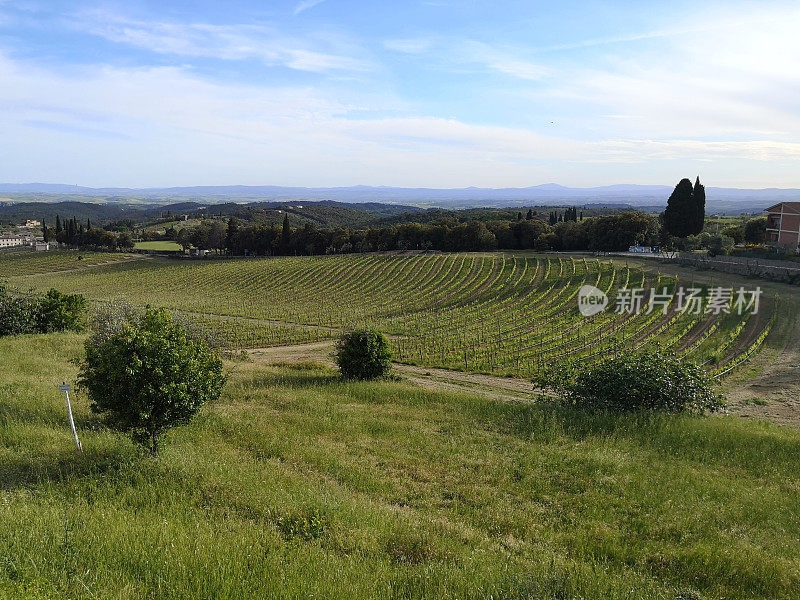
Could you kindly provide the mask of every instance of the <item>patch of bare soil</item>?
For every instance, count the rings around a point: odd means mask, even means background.
[[[781,310],[773,331],[767,339],[767,347],[763,349],[752,359],[740,367],[723,383],[731,412],[749,418],[761,418],[782,424],[800,427],[800,337],[798,331],[800,316],[796,310]]]

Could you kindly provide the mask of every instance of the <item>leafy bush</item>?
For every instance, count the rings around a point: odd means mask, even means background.
[[[142,311],[138,308],[123,300],[119,301],[101,303],[96,307],[92,316],[90,325],[91,335],[91,344],[97,346],[122,331],[125,326],[136,321],[141,318]]]
[[[120,331],[97,343],[93,337],[86,341],[86,355],[78,382],[88,390],[92,411],[104,415],[110,426],[130,433],[135,441],[147,446],[153,455],[157,453],[159,438],[166,430],[189,421],[205,403],[218,398],[225,382],[221,359],[203,343],[192,341],[184,328],[173,320],[167,311],[149,309],[137,323],[126,323]]]
[[[5,287],[0,284],[0,336],[33,333],[36,331],[35,324],[36,318],[36,314],[38,307],[33,298],[24,296],[15,296],[9,293]]]
[[[386,337],[380,332],[375,330],[359,329],[343,336],[337,344],[337,363],[343,376],[347,378],[364,380],[377,378],[388,374],[391,363],[391,354]]]
[[[82,295],[64,294],[52,288],[44,297],[20,294],[11,294],[4,286],[0,285],[0,336],[63,331],[80,331],[84,329],[86,300]]]
[[[566,384],[565,403],[576,407],[617,412],[637,410],[656,410],[670,412],[680,412],[685,411],[699,413],[718,410],[723,407],[723,398],[712,389],[712,382],[699,366],[679,359],[675,354],[658,351],[644,351],[608,359],[597,366],[581,372],[570,382]]]
[[[42,333],[57,331],[82,331],[85,327],[85,316],[86,300],[82,295],[72,294],[65,294],[52,288],[39,302],[36,318],[37,328]]]

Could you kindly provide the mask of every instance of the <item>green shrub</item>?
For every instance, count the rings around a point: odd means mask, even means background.
[[[110,426],[130,433],[135,441],[147,446],[153,454],[157,454],[159,437],[168,429],[187,422],[196,414],[204,403],[218,398],[225,382],[221,359],[203,343],[191,340],[184,328],[173,320],[167,311],[149,309],[137,323],[126,323],[120,331],[97,343],[95,338],[90,338],[85,345],[86,355],[78,382],[88,390],[92,411],[104,415]]]
[[[36,313],[38,309],[38,305],[31,297],[21,296],[17,296],[10,294],[4,286],[0,285],[0,336],[24,334],[36,332]]]
[[[347,378],[365,380],[381,377],[388,374],[391,364],[391,354],[386,337],[377,330],[358,329],[341,337],[337,345],[337,363],[343,376]]]
[[[699,413],[718,410],[724,406],[723,397],[713,390],[711,380],[699,366],[679,359],[675,354],[658,351],[643,351],[608,359],[595,367],[580,372],[573,381],[565,384],[564,402],[575,407],[616,412],[639,410],[654,410],[670,412],[681,412],[685,411]]]
[[[73,294],[65,294],[54,289],[50,289],[44,297],[40,300],[36,317],[37,329],[43,333],[58,331],[82,331],[85,327],[85,316],[86,300],[83,295]]]
[[[65,294],[51,288],[43,297],[21,294],[11,294],[4,286],[0,285],[0,336],[63,331],[80,331],[84,329],[86,301],[82,295],[72,294]]]

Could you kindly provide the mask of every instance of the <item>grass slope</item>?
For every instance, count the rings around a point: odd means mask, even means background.
[[[588,417],[540,406],[498,402],[473,396],[428,392],[402,382],[345,383],[320,365],[228,364],[232,376],[223,397],[189,426],[172,432],[160,459],[140,456],[127,438],[99,427],[89,414],[85,397],[77,396],[75,409],[86,454],[76,455],[66,421],[64,401],[54,385],[74,378],[82,337],[54,334],[0,339],[0,597],[5,598],[499,598],[795,598],[800,592],[800,432],[732,418]]]

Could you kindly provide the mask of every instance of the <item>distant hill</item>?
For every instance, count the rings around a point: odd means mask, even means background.
[[[137,204],[107,203],[64,200],[52,202],[22,202],[0,204],[0,223],[19,224],[28,219],[44,220],[53,225],[57,214],[63,219],[75,217],[83,223],[88,219],[98,225],[123,219],[140,222],[187,214],[194,216],[212,215],[223,216],[235,216],[258,223],[280,223],[285,214],[289,215],[291,226],[298,226],[311,223],[321,228],[350,227],[367,227],[395,215],[419,212],[423,210],[412,206],[372,203],[304,202],[283,203],[277,202],[232,203],[186,202],[167,204]]]
[[[343,204],[370,204],[373,212],[388,210],[376,207],[398,204],[419,207],[463,208],[484,207],[509,207],[529,205],[585,205],[590,204],[627,205],[639,208],[664,206],[673,186],[623,184],[588,188],[571,188],[552,183],[522,188],[467,188],[453,189],[353,186],[349,187],[317,188],[269,186],[199,186],[160,188],[92,188],[59,184],[0,184],[0,194],[9,195],[18,201],[31,200],[47,202],[67,200],[71,198],[110,204],[172,204],[180,201],[204,204],[270,202],[274,203],[313,202],[335,202]],[[745,189],[706,187],[709,212],[757,212],[777,202],[800,199],[800,189]]]

